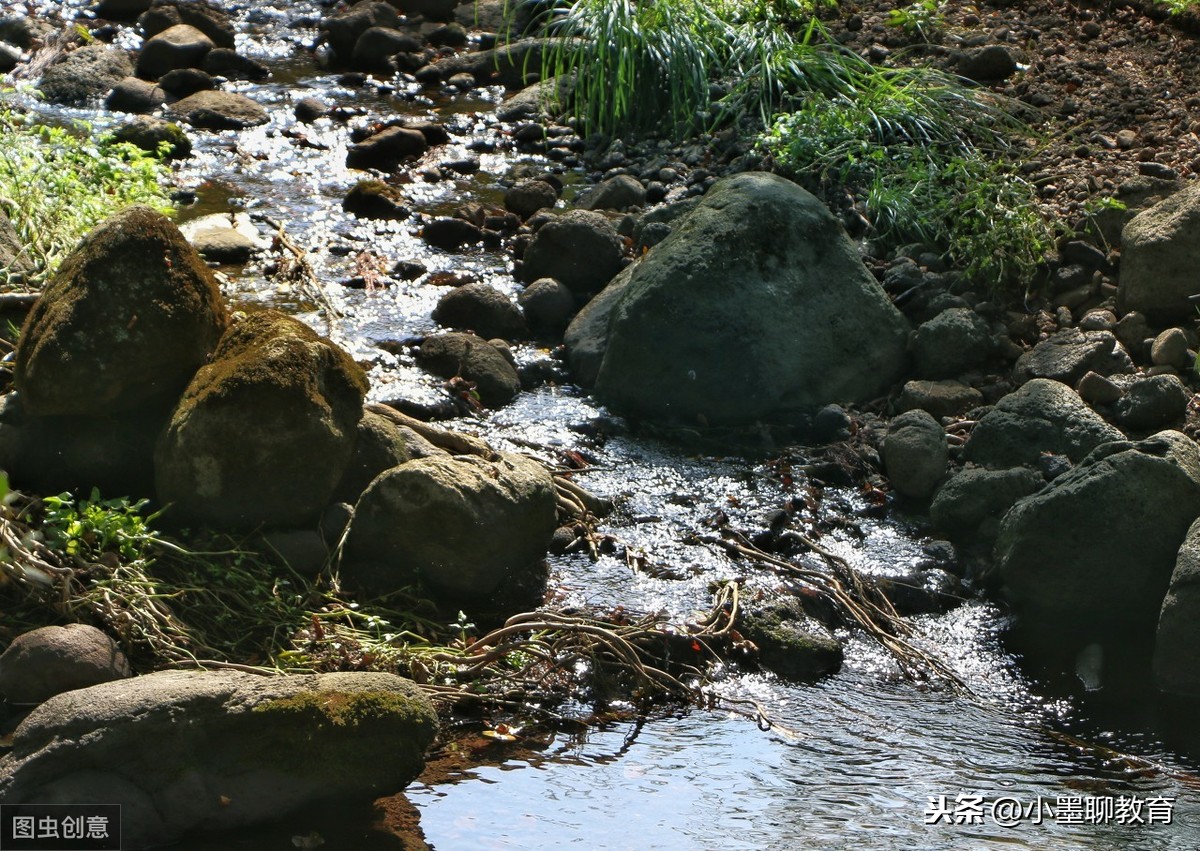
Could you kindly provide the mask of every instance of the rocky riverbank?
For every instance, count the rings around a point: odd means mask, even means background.
[[[546,589],[536,564],[549,550],[588,542],[545,464],[493,451],[399,414],[459,414],[504,408],[525,388],[568,375],[634,424],[685,440],[751,436],[761,447],[824,441],[857,453],[852,479],[928,521],[930,533],[951,541],[911,581],[988,587],[1028,621],[1053,622],[1073,649],[1103,646],[1116,629],[1157,637],[1153,662],[1161,690],[1196,697],[1190,582],[1200,504],[1200,455],[1193,440],[1195,335],[1189,274],[1200,198],[1186,183],[1191,167],[1144,146],[1133,170],[1113,153],[1112,175],[1076,191],[1042,182],[1073,199],[1059,211],[1077,219],[1090,192],[1111,190],[1126,201],[1060,243],[1019,305],[987,292],[923,245],[882,257],[856,250],[852,204],[832,214],[818,198],[777,175],[734,133],[680,144],[583,139],[538,96],[536,40],[494,47],[505,21],[446,4],[407,8],[367,2],[313,21],[347,87],[401,85],[411,98],[501,83],[512,91],[462,158],[439,155],[456,128],[296,96],[286,138],[311,143],[304,126],[349,126],[345,166],[363,174],[344,196],[343,210],[362,219],[411,227],[435,249],[506,251],[519,297],[485,283],[456,281],[430,312],[443,330],[388,344],[445,383],[445,404],[434,408],[396,398],[387,410],[364,408],[368,377],[342,347],[273,310],[232,317],[205,263],[260,257],[271,234],[192,228],[190,245],[166,219],[136,208],[98,227],[64,264],[25,322],[0,429],[0,463],[20,486],[46,493],[65,487],[157,495],[179,523],[301,534],[310,565],[345,543],[347,585],[379,593],[415,579],[450,609],[493,602],[501,589],[535,603]],[[113,112],[160,112],[200,133],[235,132],[268,122],[265,106],[223,87],[271,74],[270,64],[240,54],[230,17],[202,3],[102,3],[98,13],[137,23],[146,41],[135,58],[102,42],[126,25],[94,22],[95,42],[77,43],[29,18],[4,20],[0,36],[13,42],[14,69],[61,103],[103,100]],[[769,666],[801,678],[836,670],[842,658],[828,631],[837,621],[789,599],[763,607],[745,629]],[[472,175],[498,145],[544,154],[546,167],[505,175],[501,202],[423,211],[410,187]],[[747,546],[718,518],[712,525],[745,554],[784,560],[809,548],[787,508]],[[344,282],[368,290],[435,277],[407,258],[395,257]],[[127,118],[121,132],[148,150],[167,138],[181,156],[188,148],[180,128],[154,118]],[[870,52],[896,35],[863,9],[846,16],[844,42]],[[973,44],[926,51],[961,68],[993,42],[1006,45],[1032,25],[1018,25]],[[563,348],[559,364],[518,362],[512,349],[534,341]],[[1037,107],[1043,86],[1032,61],[1020,82],[998,83]],[[889,593],[898,608],[947,604],[948,594],[912,595],[901,581]],[[595,186],[564,201],[564,176],[581,169]],[[30,754],[37,744],[28,727],[19,737]],[[1112,152],[1136,146],[1118,132]],[[24,758],[3,769],[27,777]]]

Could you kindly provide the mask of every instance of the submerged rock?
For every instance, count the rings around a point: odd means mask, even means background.
[[[452,289],[440,298],[432,314],[434,320],[447,327],[471,331],[486,339],[499,338],[510,340],[522,338],[526,335],[527,329],[524,317],[520,310],[504,293],[485,283],[473,283]]]
[[[174,505],[171,516],[179,522],[194,521],[222,528],[251,528],[264,524],[297,527],[314,521],[328,503],[352,454],[368,381],[360,368],[345,352],[298,321],[270,309],[253,314],[232,327],[221,340],[210,362],[190,382],[155,450],[158,498]]]
[[[758,647],[759,661],[762,666],[786,678],[797,680],[809,680],[836,673],[841,667],[844,656],[842,646],[821,623],[807,614],[796,599],[784,599],[775,604],[745,614],[739,623],[740,631]]]
[[[0,761],[0,797],[7,803],[118,804],[122,807],[123,849],[159,847],[203,830],[222,830],[275,820],[320,804],[364,803],[399,791],[419,774],[438,725],[433,706],[410,681],[385,673],[341,673],[289,676],[262,676],[241,672],[165,671],[57,695],[39,706],[14,732],[12,751]]]
[[[520,380],[515,368],[494,345],[473,334],[450,332],[427,337],[417,351],[416,358],[418,365],[438,376],[448,378],[459,376],[474,384],[481,403],[489,407],[500,407],[512,401],[521,390]]]
[[[176,396],[205,361],[225,328],[227,315],[214,277],[172,222],[150,208],[138,206],[117,213],[93,230],[62,264],[23,324],[17,355],[14,381],[29,415],[109,415]]]
[[[566,338],[571,347],[576,323],[586,322],[597,331],[607,325],[607,339],[596,377],[596,395],[617,412],[686,424],[734,425],[794,415],[833,402],[867,401],[883,392],[904,370],[908,325],[864,266],[840,224],[818,199],[784,178],[764,173],[744,173],[717,183],[692,212],[677,221],[670,235],[609,286],[621,290],[607,302],[602,316],[577,316]]]

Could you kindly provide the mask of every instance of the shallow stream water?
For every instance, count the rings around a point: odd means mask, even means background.
[[[940,849],[945,848],[1200,849],[1200,750],[1181,744],[1180,725],[1163,721],[1139,695],[1102,690],[1089,696],[1074,676],[1036,676],[1003,646],[1004,615],[991,604],[972,601],[946,614],[916,619],[923,645],[950,662],[975,693],[974,697],[905,680],[888,656],[863,638],[850,638],[843,672],[814,685],[796,686],[767,675],[732,675],[716,685],[722,695],[754,698],[798,738],[763,730],[737,714],[700,710],[591,727],[586,733],[558,736],[537,752],[465,771],[445,782],[408,788],[428,842],[439,849],[495,848],[684,849]],[[269,125],[237,133],[192,132],[197,154],[177,168],[176,182],[198,198],[179,218],[243,208],[280,223],[309,254],[328,297],[341,315],[331,325],[309,298],[278,286],[256,267],[225,268],[227,296],[246,310],[266,303],[294,312],[371,364],[372,398],[434,402],[444,397],[441,382],[416,369],[407,355],[384,352],[375,344],[425,334],[436,327],[429,314],[443,290],[425,278],[373,290],[345,289],[356,255],[372,251],[387,269],[398,260],[419,260],[432,272],[467,273],[515,295],[507,253],[480,249],[450,254],[424,245],[413,222],[363,222],[341,212],[341,198],[362,174],[344,168],[348,127],[325,118],[309,127],[294,122],[292,104],[309,94],[386,119],[396,114],[438,116],[453,130],[452,145],[432,150],[423,165],[462,157],[471,138],[496,133],[483,116],[503,94],[497,89],[437,100],[405,96],[405,86],[348,88],[312,60],[313,31],[290,23],[320,13],[315,2],[238,4],[239,50],[270,63],[275,77],[263,85],[232,85],[270,109]],[[574,428],[605,413],[572,386],[547,386],[524,394],[507,408],[452,425],[523,452],[531,445],[586,450],[596,465],[580,482],[621,506],[602,528],[684,578],[656,578],[614,558],[560,557],[551,562],[558,603],[670,612],[677,620],[709,607],[712,581],[746,575],[747,566],[684,539],[719,508],[740,528],[761,528],[762,518],[791,494],[759,459],[698,455],[646,437],[621,433],[597,445]],[[498,201],[497,179],[521,162],[549,165],[533,156],[483,152],[478,175],[429,184],[417,178],[403,188],[414,211],[443,216],[465,201]],[[864,572],[894,573],[921,559],[923,540],[902,522],[862,519],[863,538],[847,536],[830,544]],[[105,126],[115,118],[100,111],[40,108],[58,118],[86,118]],[[861,505],[849,494],[830,494],[852,516]],[[525,345],[515,353],[525,363],[548,354]],[[1019,811],[997,820],[996,800]],[[298,130],[313,146],[300,145],[284,131]],[[123,30],[118,43],[136,47],[137,37]],[[1169,798],[1171,823],[1160,823]]]

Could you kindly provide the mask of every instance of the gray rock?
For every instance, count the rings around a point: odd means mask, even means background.
[[[622,291],[608,301],[608,339],[596,379],[596,395],[616,411],[660,420],[717,425],[743,424],[817,408],[832,402],[864,401],[878,396],[904,370],[908,325],[864,266],[841,226],[820,201],[790,181],[766,173],[748,172],[717,182],[693,211],[678,221],[671,234],[611,285]],[[590,315],[574,322],[604,323]]]
[[[1077,326],[1084,331],[1114,331],[1117,324],[1116,314],[1112,311],[1107,309],[1095,309],[1087,312],[1081,319]]]
[[[964,53],[958,61],[958,70],[961,75],[969,79],[982,82],[993,82],[1003,80],[1016,72],[1018,66],[1016,58],[1012,50],[1002,45],[994,44]]]
[[[406,430],[389,419],[369,410],[364,413],[358,425],[354,452],[333,494],[333,502],[355,503],[374,479],[383,472],[404,463],[414,457],[409,448],[410,437]]]
[[[399,17],[395,8],[387,3],[381,2],[360,2],[344,13],[325,19],[322,25],[323,36],[328,42],[339,62],[346,64],[352,63],[355,46],[362,34],[372,27],[382,27],[394,29],[400,25]]]
[[[57,694],[131,676],[129,663],[117,645],[109,636],[92,626],[75,623],[62,626],[47,626],[17,636],[0,658],[0,693],[10,704],[39,704]]]
[[[297,101],[294,108],[296,119],[304,123],[312,123],[327,115],[330,110],[329,106],[320,98],[313,96],[307,96]]]
[[[1194,364],[1194,356],[1189,352],[1188,339],[1185,331],[1181,328],[1176,327],[1165,330],[1155,337],[1151,350],[1151,362],[1156,365],[1169,365],[1185,370]]]
[[[912,352],[917,376],[928,379],[953,378],[982,365],[990,357],[994,350],[991,332],[985,320],[969,308],[952,308],[943,311],[917,328],[912,341]]]
[[[589,190],[576,199],[576,207],[588,210],[608,210],[625,211],[631,208],[640,207],[645,203],[646,190],[640,181],[630,175],[618,175],[602,182]]]
[[[905,383],[898,404],[901,411],[918,409],[926,411],[936,418],[956,416],[983,404],[983,397],[981,392],[963,383],[952,380],[937,381],[915,380]]]
[[[357,69],[368,71],[391,71],[395,68],[390,58],[398,53],[415,53],[421,51],[424,46],[420,39],[394,28],[376,26],[368,28],[359,36],[352,51],[351,66]]]
[[[544,47],[553,44],[554,39],[525,38],[490,49],[470,52],[460,52],[439,61],[434,66],[441,79],[448,79],[458,73],[470,73],[482,85],[501,85],[511,89],[520,89],[532,83],[540,72]]]
[[[806,681],[837,673],[841,668],[844,656],[842,646],[824,625],[804,612],[802,605],[796,599],[783,599],[772,605],[746,612],[738,625],[740,631],[758,647],[760,665],[788,679]]]
[[[1077,391],[1082,399],[1091,404],[1098,404],[1107,405],[1119,399],[1123,392],[1121,387],[1108,378],[1089,371],[1080,380],[1077,387]]]
[[[426,590],[449,602],[480,600],[496,593],[507,583],[523,584],[532,564],[542,561],[556,525],[555,491],[551,476],[539,462],[520,456],[502,453],[493,461],[474,456],[445,456],[416,459],[379,475],[359,500],[347,542],[347,554],[351,567],[343,566],[343,580],[375,591],[388,592],[419,579]]]
[[[883,458],[886,472],[894,490],[901,496],[918,501],[927,500],[945,475],[948,461],[948,448],[945,432],[939,423],[926,411],[916,410],[901,414],[891,421],[883,446]]]
[[[157,492],[161,501],[174,504],[171,515],[181,522],[205,523],[218,528],[254,528],[264,524],[295,528],[314,522],[328,502],[352,454],[368,383],[361,369],[345,352],[298,321],[271,309],[251,314],[229,330],[221,340],[209,364],[200,369],[184,393],[155,449]]]
[[[405,203],[405,199],[401,190],[397,187],[379,180],[365,180],[357,183],[347,194],[343,200],[342,209],[360,218],[402,220],[408,218],[411,212]]]
[[[162,106],[166,100],[166,92],[156,84],[134,77],[128,77],[116,84],[105,100],[105,107],[111,111],[135,114],[144,114],[152,112]]]
[[[427,150],[428,146],[425,136],[418,130],[405,127],[390,127],[352,146],[348,150],[346,164],[349,168],[363,169],[374,168],[384,171],[393,171],[402,161],[420,156]]]
[[[453,329],[471,331],[486,339],[497,338],[510,340],[522,338],[528,333],[524,317],[520,310],[505,294],[485,283],[472,283],[454,289],[444,294],[439,300],[432,314],[432,318],[442,325]]]
[[[573,210],[550,220],[537,230],[524,255],[520,275],[522,281],[529,282],[546,277],[554,278],[566,286],[579,298],[588,298],[601,290],[621,270],[623,261],[623,244],[612,223],[601,214],[590,211]]]
[[[1195,443],[1179,432],[1165,431],[1139,442],[1118,441],[1099,446],[1084,462],[1036,494],[1019,501],[1003,518],[996,546],[994,574],[1017,611],[1031,620],[1093,630],[1125,626],[1150,629],[1157,620],[1178,553],[1190,525],[1200,514],[1200,454]]]
[[[53,24],[39,17],[15,15],[0,18],[0,41],[6,42],[23,50],[30,50],[35,44],[55,31]]]
[[[456,250],[465,245],[475,244],[481,241],[483,237],[482,229],[476,225],[463,219],[452,217],[440,217],[428,221],[421,230],[421,236],[430,245],[447,250]]]
[[[215,77],[222,77],[228,80],[238,80],[259,81],[267,79],[270,75],[270,69],[262,62],[240,54],[230,48],[217,46],[206,55],[201,66],[204,72]]]
[[[930,507],[930,518],[936,528],[952,540],[994,539],[999,529],[1000,518],[1020,499],[1036,492],[1046,484],[1043,476],[1034,470],[1024,467],[996,470],[968,466],[952,476],[937,492]]]
[[[1129,356],[1112,333],[1104,331],[1081,331],[1072,327],[1057,332],[1021,356],[1014,367],[1014,378],[1019,384],[1034,378],[1050,378],[1075,387],[1083,375],[1090,371],[1106,376],[1133,372],[1133,365]]]
[[[539,210],[546,208],[553,208],[558,201],[558,193],[554,186],[542,180],[532,180],[519,183],[507,190],[504,196],[504,204],[507,209],[523,219],[527,219]]]
[[[123,79],[134,74],[134,66],[125,52],[100,43],[93,43],[66,54],[44,72],[38,87],[49,101],[68,105],[81,106],[102,97]]]
[[[1129,311],[1118,321],[1115,332],[1118,339],[1124,347],[1136,356],[1141,356],[1144,341],[1152,335],[1145,315],[1137,311]]]
[[[1153,663],[1155,682],[1162,691],[1194,697],[1200,696],[1200,521],[1196,521],[1189,529],[1178,554],[1158,621]]]
[[[195,127],[214,130],[241,129],[266,123],[268,119],[267,111],[259,104],[247,97],[236,93],[206,90],[197,92],[169,106],[170,114]]]
[[[628,267],[617,275],[602,292],[593,298],[580,310],[569,324],[564,336],[569,365],[577,382],[584,386],[595,386],[608,344],[611,321],[615,307],[620,301],[631,280],[636,263]]]
[[[146,38],[150,38],[175,26],[185,24],[200,30],[217,46],[231,49],[235,47],[236,33],[231,16],[213,0],[154,0],[150,9],[138,18],[137,25]]]
[[[567,103],[575,84],[571,78],[556,77],[526,87],[519,92],[507,98],[496,110],[497,119],[506,122],[513,122],[548,119],[551,113],[558,111],[561,103]]]
[[[210,261],[220,263],[245,263],[255,255],[269,248],[270,242],[261,235],[248,214],[244,213],[234,214],[217,213],[192,220],[181,226],[181,231],[201,256]]]
[[[480,401],[488,407],[500,407],[512,401],[521,390],[520,380],[516,370],[494,345],[472,334],[452,332],[427,337],[416,352],[417,364],[436,375],[446,378],[460,376],[475,384]]]
[[[991,468],[1004,468],[1036,464],[1040,455],[1046,452],[1064,455],[1077,463],[1099,445],[1124,438],[1121,432],[1108,424],[1085,404],[1078,394],[1065,385],[1048,379],[1034,379],[1002,399],[975,426],[963,450],[964,460]]]
[[[340,673],[287,676],[262,676],[241,672],[165,671],[57,695],[39,706],[14,732],[12,752],[0,759],[0,797],[7,803],[94,804],[98,800],[122,806],[123,849],[159,847],[204,830],[222,830],[275,820],[314,807],[348,803],[365,804],[382,795],[395,794],[418,775],[438,725],[431,702],[409,681],[384,673]]]
[[[215,278],[172,222],[147,207],[133,207],[116,214],[94,229],[61,265],[25,321],[17,354],[15,383],[28,413],[38,416],[104,416],[174,399],[207,358],[225,327],[227,315]]]
[[[1189,298],[1199,290],[1194,273],[1200,264],[1200,185],[1192,184],[1132,218],[1122,231],[1122,252],[1119,282],[1118,305],[1122,311],[1140,311],[1152,322],[1162,325],[1195,318],[1196,306]]]
[[[143,79],[156,80],[166,73],[176,69],[200,67],[205,57],[215,46],[211,39],[195,27],[185,24],[179,24],[155,35],[145,42],[137,64],[137,75]]]
[[[555,337],[562,334],[575,314],[575,298],[568,288],[556,280],[549,278],[544,278],[533,282],[518,296],[518,303],[523,311],[527,322],[531,330],[537,337]]]
[[[1182,424],[1191,395],[1180,379],[1174,375],[1131,376],[1123,383],[1124,395],[1112,406],[1116,422],[1124,429],[1131,432],[1145,433]]]

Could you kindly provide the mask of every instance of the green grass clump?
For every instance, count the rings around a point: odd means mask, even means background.
[[[111,214],[132,204],[146,204],[167,214],[172,208],[164,191],[166,168],[159,159],[130,144],[97,137],[90,126],[79,122],[72,130],[37,123],[35,118],[0,109],[0,209],[9,218],[24,248],[27,273],[17,269],[0,269],[0,288],[11,288],[19,284],[36,289],[43,285],[64,258],[87,232]]]
[[[978,99],[949,80],[933,86],[931,76],[896,71],[894,76],[876,75],[871,85],[832,99],[810,99],[791,113],[780,116],[762,138],[762,145],[785,171],[810,182],[847,186],[866,199],[867,216],[873,226],[872,238],[889,247],[919,241],[945,252],[951,263],[987,289],[1000,294],[1031,286],[1036,268],[1053,244],[1053,231],[1040,212],[1036,190],[1006,164],[1004,131],[1021,129],[998,106]]]

